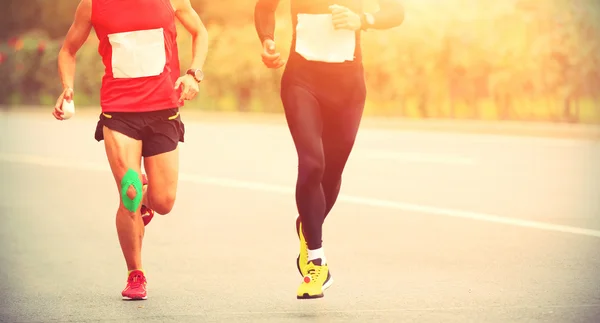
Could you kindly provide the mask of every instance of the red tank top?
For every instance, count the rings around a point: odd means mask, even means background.
[[[183,106],[183,102],[179,100],[180,90],[174,90],[174,84],[180,74],[174,9],[169,0],[92,0],[92,12],[91,21],[99,41],[98,51],[105,67],[100,96],[102,112],[138,112],[153,111]]]

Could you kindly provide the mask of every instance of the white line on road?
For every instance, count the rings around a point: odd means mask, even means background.
[[[411,152],[398,152],[383,150],[363,150],[365,149],[355,151],[354,157],[369,159],[384,160],[391,160],[396,162],[413,163],[447,164],[464,165],[475,165],[475,160],[474,159],[453,154],[447,154]]]
[[[582,304],[578,304],[534,305],[525,304],[521,305],[499,305],[477,306],[425,307],[388,308],[367,309],[361,308],[356,308],[344,310],[335,310],[331,309],[323,310],[313,310],[310,312],[314,314],[349,313],[380,313],[403,312],[429,312],[452,311],[483,311],[500,310],[504,311],[508,310],[529,309],[541,310],[558,309],[595,308],[600,306],[598,303],[586,303]],[[270,311],[241,311],[237,312],[229,311],[215,311],[214,314],[233,315],[266,315],[289,314],[302,314],[307,312],[290,310],[291,311]]]
[[[338,200],[346,203],[399,210],[434,215],[468,219],[527,228],[573,234],[600,238],[600,230],[595,230],[556,224],[505,217],[490,214],[428,206],[385,200],[346,195],[340,194]],[[226,187],[268,192],[280,194],[294,194],[293,187],[223,178],[206,177],[195,174],[180,173],[180,180],[195,183]],[[21,164],[95,171],[109,171],[108,166],[102,164],[60,159],[40,156],[19,154],[0,154],[0,161]]]

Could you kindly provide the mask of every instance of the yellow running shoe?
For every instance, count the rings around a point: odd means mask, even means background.
[[[321,265],[321,259],[310,260],[303,270],[307,273],[304,277],[302,282],[297,291],[297,299],[309,299],[320,298],[324,296],[323,292],[332,285],[333,279],[329,273],[328,264]]]
[[[297,258],[297,268],[303,278],[306,274],[303,270],[308,262],[308,250],[307,243],[302,230],[302,224],[298,216],[296,223],[296,228],[300,243],[300,248],[299,255]]]

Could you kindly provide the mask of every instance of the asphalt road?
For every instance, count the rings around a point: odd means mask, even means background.
[[[363,129],[347,167],[341,199],[326,222],[324,245],[335,281],[323,300],[297,301],[294,293],[301,279],[296,270],[297,241],[294,230],[295,208],[293,192],[297,158],[288,132],[282,124],[208,122],[186,121],[186,141],[181,150],[181,178],[177,203],[171,215],[156,217],[147,228],[143,257],[148,279],[149,300],[141,302],[125,302],[119,298],[127,275],[115,232],[114,214],[119,201],[101,144],[92,140],[96,119],[81,115],[64,122],[53,121],[49,113],[38,114],[0,113],[0,322],[418,322],[473,323],[544,322],[600,322],[600,143],[596,140],[517,137],[452,133]]]

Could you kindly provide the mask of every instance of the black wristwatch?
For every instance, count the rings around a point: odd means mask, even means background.
[[[199,83],[203,81],[204,75],[204,73],[199,69],[188,69],[186,72],[187,75],[191,75],[194,79],[196,81]]]
[[[363,13],[361,16],[361,29],[365,31],[373,27],[374,23],[375,23],[373,14],[368,13]]]

